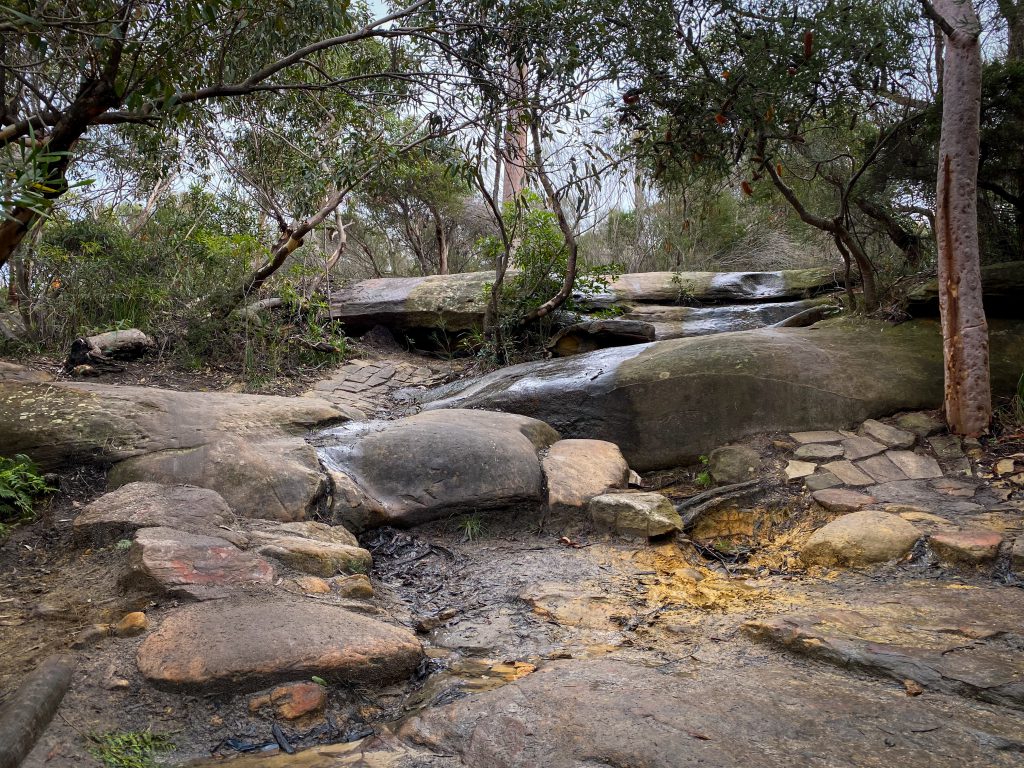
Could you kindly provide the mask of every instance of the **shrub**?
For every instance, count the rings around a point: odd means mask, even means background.
[[[55,489],[48,486],[33,462],[25,454],[18,454],[11,458],[0,457],[0,536],[5,535],[11,526],[33,520],[35,516],[34,501],[38,497]]]

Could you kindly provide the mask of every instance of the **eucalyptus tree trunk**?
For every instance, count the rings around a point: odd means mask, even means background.
[[[936,226],[940,307],[944,344],[945,378],[945,413],[951,432],[976,437],[988,428],[992,416],[988,330],[982,298],[977,208],[977,183],[980,146],[980,110],[982,75],[979,19],[970,0],[936,0],[933,11],[945,35],[943,78],[943,97],[937,185]]]
[[[503,201],[513,200],[520,195],[525,185],[527,154],[527,135],[528,127],[525,119],[526,113],[522,106],[525,100],[527,71],[525,66],[514,65],[510,65],[508,78],[510,99],[515,106],[510,112],[505,135]]]

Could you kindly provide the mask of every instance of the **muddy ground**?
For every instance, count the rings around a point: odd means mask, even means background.
[[[296,748],[351,741],[388,730],[416,713],[508,684],[560,660],[618,659],[691,679],[708,671],[782,669],[819,677],[823,686],[837,674],[831,666],[752,641],[743,630],[744,623],[803,610],[869,612],[893,620],[915,591],[940,614],[948,608],[935,595],[954,595],[963,612],[998,595],[997,604],[1024,616],[1024,592],[986,573],[953,573],[920,559],[863,571],[830,571],[808,575],[796,566],[790,542],[817,523],[807,500],[786,487],[758,513],[764,524],[756,537],[718,537],[698,546],[683,538],[650,543],[613,541],[577,519],[548,517],[528,508],[451,519],[410,531],[384,529],[364,535],[363,542],[374,554],[373,582],[378,596],[364,609],[417,628],[428,649],[428,660],[408,685],[383,690],[331,687],[326,719],[282,727],[285,738]],[[91,765],[89,733],[147,729],[170,736],[177,748],[160,759],[175,764],[204,757],[278,752],[271,715],[249,712],[250,695],[185,696],[159,692],[143,682],[133,662],[140,639],[107,639],[79,651],[79,672],[58,716],[26,766]],[[155,619],[170,605],[120,591],[117,583],[125,553],[117,548],[80,552],[69,547],[71,506],[57,504],[43,521],[21,531],[0,549],[0,585],[3,631],[0,653],[0,686],[6,692],[45,655],[74,641],[91,623],[109,621],[129,610],[144,609]],[[983,716],[992,706],[940,692],[924,695],[943,706]],[[878,691],[904,695],[904,683],[866,671],[844,671]],[[83,501],[98,478],[87,478],[75,503]],[[1024,725],[1019,734],[1002,734],[1024,747]]]

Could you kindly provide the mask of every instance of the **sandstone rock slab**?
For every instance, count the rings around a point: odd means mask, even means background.
[[[148,387],[60,382],[46,383],[0,382],[0,442],[6,454],[28,453],[44,470],[79,464],[108,466],[129,458],[162,451],[186,451],[231,435],[261,442],[284,436],[301,436],[314,427],[340,423],[351,417],[347,410],[321,399],[238,394],[222,392],[181,392]],[[148,481],[155,478],[141,477],[136,479]]]
[[[807,477],[814,474],[818,467],[815,463],[805,461],[791,460],[784,469],[784,473],[788,482]]]
[[[828,430],[819,430],[815,431],[792,432],[789,436],[799,444],[838,443],[844,439],[843,435],[836,431]]]
[[[916,441],[916,435],[911,432],[895,427],[873,419],[869,419],[862,424],[861,429],[865,436],[890,448],[907,449],[912,448]]]
[[[821,466],[823,469],[833,474],[841,480],[845,485],[854,486],[868,486],[875,482],[869,475],[859,469],[850,460],[842,460],[827,463]]]
[[[711,667],[691,675],[676,675],[615,659],[554,661],[507,686],[420,712],[402,723],[397,732],[402,739],[433,754],[452,755],[454,764],[468,768],[592,768],[607,766],[666,768],[701,766],[706,768],[828,766],[899,765],[909,768],[960,768],[967,765],[1008,768],[1019,761],[1019,755],[990,745],[1020,743],[1016,712],[989,713],[988,708],[968,702],[952,710],[930,697],[909,698],[901,692],[880,691],[879,683],[833,672],[826,667],[810,669],[760,663],[725,669]],[[884,707],[884,727],[879,729],[880,707]]]
[[[167,594],[201,600],[224,597],[239,588],[253,584],[271,584],[275,577],[274,568],[263,558],[241,550],[226,540],[218,537],[187,533],[167,528],[143,528],[136,533],[129,555],[131,572],[127,578]]]
[[[544,420],[567,438],[605,439],[619,446],[630,465],[640,471],[685,465],[715,449],[753,434],[843,427],[904,409],[936,407],[943,398],[941,341],[938,324],[918,321],[894,325],[825,321],[809,328],[772,328],[655,342],[518,365],[444,387],[423,396],[427,408],[483,408],[520,413]],[[992,323],[992,364],[993,392],[1013,390],[1024,367],[1024,323]]]
[[[939,416],[923,411],[917,411],[898,414],[895,418],[896,425],[901,429],[912,433],[922,439],[943,431],[946,427],[945,423]]]
[[[876,455],[858,462],[855,465],[858,469],[867,474],[877,483],[884,483],[909,479],[901,469],[894,464],[888,456],[884,455]]]
[[[890,561],[903,556],[911,549],[920,536],[920,532],[915,526],[899,517],[878,510],[864,510],[844,515],[814,532],[803,545],[800,555],[804,564],[831,566],[838,565],[857,566]]]
[[[925,479],[942,477],[942,471],[935,459],[929,456],[909,451],[887,451],[886,456],[910,479]]]
[[[844,456],[844,451],[841,445],[824,443],[810,443],[799,446],[794,453],[795,458],[806,461],[821,461],[831,459],[837,459]]]
[[[129,537],[140,528],[167,527],[191,533],[213,533],[221,526],[228,526],[234,523],[235,517],[222,497],[214,491],[189,485],[165,485],[153,482],[132,482],[103,495],[86,506],[75,519],[73,525],[75,536],[80,541],[86,541],[95,546],[104,546]]]
[[[388,683],[404,679],[414,671],[422,659],[422,646],[410,631],[334,606],[307,600],[228,600],[184,606],[166,615],[155,632],[151,632],[138,650],[137,664],[145,679],[162,687],[205,691],[229,689],[235,691],[256,690],[276,683],[307,679],[314,675],[336,682]]]
[[[682,520],[671,501],[659,493],[612,493],[595,497],[590,502],[588,509],[595,522],[625,536],[647,538],[668,534],[682,529]]]
[[[886,445],[866,437],[856,436],[842,440],[842,444],[845,458],[851,461],[855,461],[881,453],[886,450]]]
[[[872,496],[845,489],[831,488],[813,492],[812,496],[816,502],[826,509],[833,512],[853,512],[862,509],[875,503],[876,499]]]
[[[548,506],[552,509],[583,509],[590,499],[613,489],[625,488],[629,477],[629,468],[618,447],[605,441],[591,440],[560,440],[552,445],[542,462],[548,493]]]
[[[301,438],[278,438],[270,440],[255,440],[228,436],[193,448],[159,451],[128,459],[114,466],[107,477],[112,488],[143,480],[153,480],[169,484],[184,483],[216,490],[226,501],[238,516],[287,521],[303,520],[327,490],[327,479],[321,471],[315,450]]]
[[[837,487],[842,485],[842,481],[831,472],[821,471],[807,477],[804,480],[805,485],[810,492],[815,492]]]
[[[1000,534],[992,531],[981,531],[964,530],[960,531],[946,531],[929,536],[929,545],[939,558],[941,562],[954,564],[973,565],[980,565],[993,562],[998,555],[1003,538]]]

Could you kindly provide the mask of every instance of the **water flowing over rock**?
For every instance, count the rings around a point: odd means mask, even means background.
[[[680,335],[690,330],[696,333],[710,333],[778,322],[807,308],[805,304],[798,305],[793,301],[840,288],[840,279],[831,267],[770,272],[660,272],[625,274],[610,283],[606,291],[599,294],[579,297],[579,304],[592,309],[605,309],[616,306],[639,312],[638,305],[651,304],[664,305],[710,303],[788,302],[791,306],[763,307],[718,312],[689,306],[690,328],[674,324],[670,332]],[[353,329],[364,330],[380,325],[402,330],[426,328],[448,331],[462,331],[481,327],[487,303],[486,286],[494,280],[493,271],[404,278],[382,278],[360,281],[333,293],[330,299],[331,315]]]
[[[771,328],[602,350],[568,358],[517,365],[441,389],[428,396],[425,408],[482,408],[527,414],[548,422],[565,437],[603,439],[617,444],[632,467],[642,471],[685,464],[719,446],[758,432],[815,430],[848,427],[870,418],[902,410],[934,408],[942,402],[942,354],[938,323],[920,320],[896,326],[829,320],[808,328]],[[1013,391],[1024,367],[1024,324],[995,322],[992,326],[992,372],[995,393]]]

